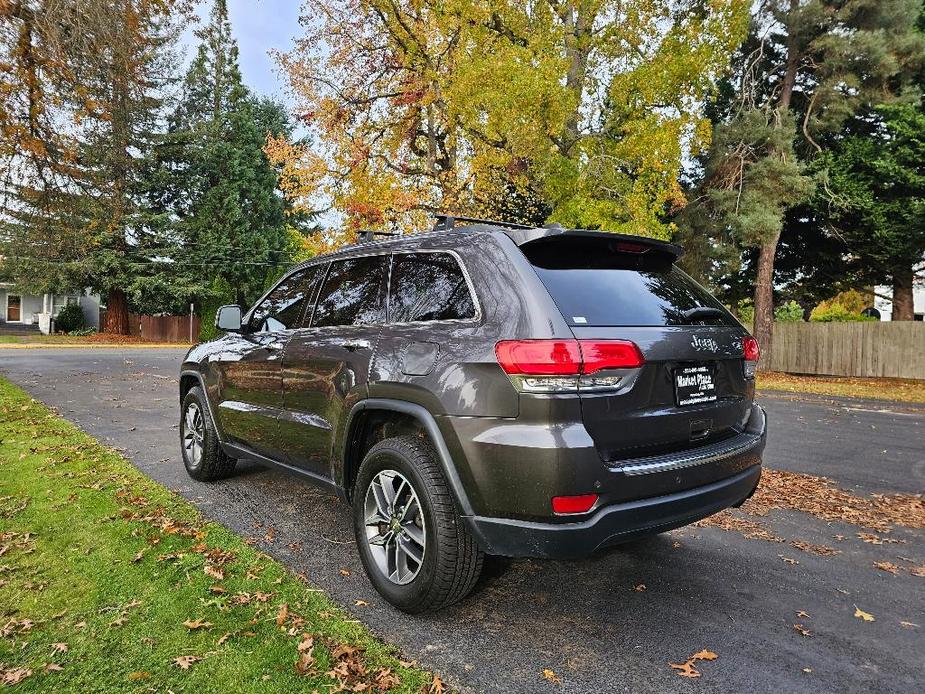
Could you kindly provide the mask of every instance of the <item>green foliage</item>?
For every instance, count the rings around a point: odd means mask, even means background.
[[[287,205],[277,191],[277,174],[262,151],[267,135],[287,136],[292,129],[282,104],[252,96],[242,82],[238,64],[238,48],[231,34],[225,1],[215,2],[207,25],[196,33],[201,43],[184,79],[182,95],[171,117],[169,130],[150,164],[147,194],[157,214],[146,230],[146,238],[165,241],[165,252],[175,260],[173,284],[186,293],[182,299],[211,302],[215,296],[213,280],[220,279],[231,286],[241,302],[253,301],[263,288],[267,274],[290,263],[285,214]]]
[[[816,307],[811,314],[810,320],[814,322],[862,322],[877,321],[878,319],[853,312],[843,305],[838,303],[834,303],[824,307]]]
[[[837,229],[854,256],[850,266],[860,281],[872,284],[889,280],[898,272],[909,272],[925,255],[925,149],[925,111],[919,104],[897,104],[880,107],[877,112],[882,124],[873,133],[848,137],[820,156],[817,167],[826,184],[828,219]]]
[[[794,322],[803,320],[803,308],[795,301],[791,300],[778,305],[775,309],[774,313],[775,321],[782,322]],[[755,312],[754,307],[754,302],[750,299],[742,299],[736,305],[735,312],[740,321],[745,325],[753,325]]]
[[[209,293],[202,299],[200,314],[200,328],[199,337],[200,341],[208,341],[220,337],[223,333],[215,327],[215,319],[218,308],[223,305],[233,304],[237,301],[234,289],[223,277],[216,277],[209,288]]]
[[[80,330],[86,326],[85,319],[82,309],[78,302],[68,303],[60,309],[55,320],[55,330],[69,334]]]
[[[757,289],[756,270],[761,245],[772,255],[779,233],[781,266],[763,287],[763,295],[797,300],[806,307],[847,286],[883,281],[889,274],[875,268],[876,277],[859,277],[859,245],[849,238],[853,223],[837,223],[831,212],[840,210],[842,191],[834,191],[833,178],[850,167],[828,161],[839,149],[854,148],[852,136],[867,144],[866,156],[883,147],[882,128],[887,117],[880,105],[911,103],[917,99],[917,81],[921,82],[925,41],[915,25],[922,9],[921,0],[802,0],[794,2],[781,1],[755,4],[751,31],[733,61],[733,76],[722,81],[706,108],[715,126],[711,151],[691,169],[693,203],[678,217],[678,239],[693,251],[684,262],[688,271],[720,290],[731,304]],[[878,174],[884,187],[889,187],[893,173],[884,169]],[[859,233],[872,241],[880,235],[867,230]]]
[[[862,311],[870,305],[870,296],[856,290],[850,290],[841,293],[829,299],[818,304],[813,310],[810,317],[810,321],[823,322],[875,321],[879,319],[863,315]]]
[[[795,300],[790,300],[775,307],[775,320],[779,322],[795,322],[802,321],[804,313],[803,309]]]

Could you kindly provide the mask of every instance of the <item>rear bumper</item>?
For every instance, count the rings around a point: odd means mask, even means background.
[[[586,556],[598,549],[686,525],[744,501],[754,492],[761,474],[761,465],[755,465],[732,477],[701,487],[665,496],[603,507],[588,520],[575,523],[551,524],[482,517],[469,517],[470,527],[484,551],[490,554],[517,557],[536,557],[562,559],[574,559]]]
[[[588,517],[574,522],[543,522],[479,516],[464,517],[471,531],[485,552],[500,556],[569,559],[584,557],[601,548],[686,525],[743,502],[754,493],[761,475],[761,457],[766,441],[765,414],[757,407],[754,434],[750,444],[719,454],[714,450],[702,449],[703,457],[699,460],[690,457],[678,462],[684,467],[698,464],[732,466],[734,473],[709,483],[672,493],[627,502],[611,503],[601,506]]]

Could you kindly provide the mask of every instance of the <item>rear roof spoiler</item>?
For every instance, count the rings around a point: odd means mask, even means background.
[[[603,240],[618,240],[637,245],[644,246],[658,252],[670,255],[674,261],[679,258],[684,252],[681,246],[649,237],[602,231],[574,229],[567,229],[557,225],[549,225],[545,227],[526,229],[504,229],[504,233],[508,236],[519,246],[561,238],[597,238]]]

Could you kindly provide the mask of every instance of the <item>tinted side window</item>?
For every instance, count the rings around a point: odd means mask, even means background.
[[[249,332],[274,332],[298,327],[302,310],[306,302],[311,300],[321,273],[317,267],[311,267],[294,273],[283,280],[253,310],[249,323]]]
[[[390,321],[395,323],[474,318],[476,314],[475,305],[468,285],[456,258],[447,253],[419,253],[415,254],[395,254],[393,262],[390,302]]]
[[[388,265],[388,256],[373,256],[332,262],[317,302],[312,323],[313,327],[350,325],[381,322],[384,318],[384,280]]]

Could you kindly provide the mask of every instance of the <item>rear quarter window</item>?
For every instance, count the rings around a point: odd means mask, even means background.
[[[618,242],[596,238],[586,239],[570,237],[524,245],[522,249],[568,323],[573,326],[647,327],[689,325],[684,315],[685,311],[701,307],[718,309],[722,314],[696,323],[734,327],[739,325],[733,316],[705,289],[672,263],[673,258],[655,250],[639,252],[620,252]]]
[[[452,254],[441,252],[424,253],[398,253],[394,255],[390,285],[389,322],[398,323],[472,319],[476,317],[476,306],[464,274],[456,258]]]

